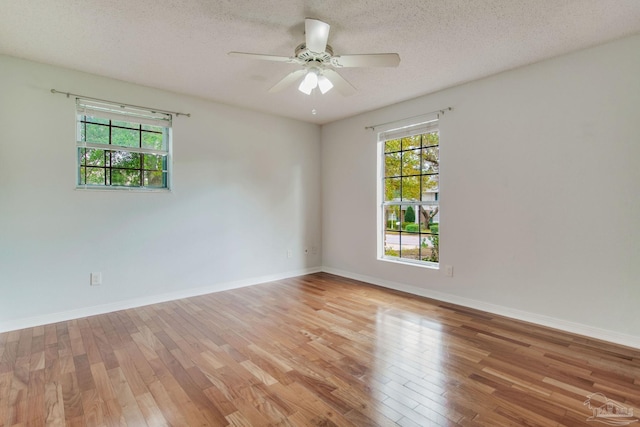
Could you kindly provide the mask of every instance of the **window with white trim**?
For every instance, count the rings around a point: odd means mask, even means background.
[[[104,102],[90,101],[77,98],[77,188],[168,190],[170,188],[171,144],[171,135],[172,115]]]
[[[440,198],[439,185],[439,150],[440,138],[437,118],[426,122],[382,132],[378,134],[381,183],[378,196],[380,213],[379,230],[379,258],[437,267],[439,262],[439,225],[440,217],[439,202]]]

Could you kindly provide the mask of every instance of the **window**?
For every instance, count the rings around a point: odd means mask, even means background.
[[[77,99],[77,188],[138,189],[170,189],[171,114],[158,113],[120,105]]]
[[[379,192],[380,210],[380,231],[379,258],[420,264],[437,267],[439,260],[439,145],[440,141],[437,118],[424,123],[387,131],[379,134],[379,154],[381,169],[381,183]]]

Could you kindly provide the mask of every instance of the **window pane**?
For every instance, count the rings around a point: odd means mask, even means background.
[[[140,170],[132,170],[112,169],[111,172],[112,185],[127,186],[140,186]]]
[[[166,187],[165,183],[166,181],[166,173],[159,171],[144,171],[144,186],[148,187],[161,188]]]
[[[142,132],[142,147],[145,148],[161,150],[165,150],[166,148],[163,143],[163,134],[161,133]]]
[[[434,133],[423,134],[422,137],[422,146],[425,147],[437,145],[439,145],[439,133],[437,132],[432,132]]]
[[[383,244],[384,250],[385,255],[399,257],[399,233],[391,231],[386,231],[384,236],[384,240]]]
[[[401,147],[401,141],[398,139],[394,139],[396,140],[391,140],[385,141],[385,153],[391,152],[400,151]]]
[[[104,185],[105,181],[105,168],[90,167],[86,167],[86,181],[81,182],[84,184],[93,185]],[[81,171],[81,175],[84,175],[83,171]],[[84,176],[82,176],[82,177],[84,181]]]
[[[140,132],[136,130],[130,129],[112,128],[112,135],[111,144],[120,146],[129,147],[140,147]]]
[[[385,176],[401,176],[400,169],[401,154],[399,152],[385,155]]]
[[[394,257],[399,257],[399,249],[395,249],[391,247],[385,247],[384,250],[384,254],[385,256]]]
[[[400,253],[400,257],[402,258],[415,260],[420,259],[420,245],[419,236],[417,235],[402,233],[401,236]]]
[[[109,144],[109,127],[107,126],[87,123],[85,132],[84,137],[86,142],[105,144]]]
[[[421,137],[420,135],[416,135],[414,136],[402,138],[402,150],[409,150],[415,148],[420,148],[421,144]]]
[[[412,176],[408,177],[401,177],[402,189],[402,200],[420,200],[420,176]]]
[[[140,169],[140,153],[133,153],[125,151],[112,151],[111,154],[112,167],[132,169]]]
[[[159,126],[150,125],[146,124],[142,124],[142,130],[150,131],[155,132],[162,133],[163,131],[163,127]]]
[[[144,169],[153,170],[160,170],[164,169],[164,163],[165,156],[162,155],[144,154]]]
[[[429,224],[429,229],[432,235],[439,235],[439,223],[435,222]]]
[[[424,261],[439,262],[439,236],[435,235],[427,235],[422,237],[420,251],[420,259]]]
[[[421,200],[426,201],[436,201],[438,196],[439,190],[439,175],[427,175],[422,177],[422,196]]]
[[[384,182],[385,187],[384,192],[385,190],[385,201],[399,200],[401,196],[400,190],[401,184],[401,178],[387,178]]]
[[[83,160],[83,164],[90,166],[105,166],[105,150],[87,148],[86,153]]]
[[[402,206],[402,230],[408,233],[419,233],[419,219],[416,212],[416,208],[412,206]]]
[[[140,124],[124,121],[119,121],[115,120],[113,121],[112,122],[112,126],[122,127],[139,130],[140,128]]]
[[[421,230],[426,233],[431,233],[438,234],[439,212],[439,207],[430,205],[420,205],[420,220]]]
[[[439,147],[430,147],[422,149],[422,173],[439,173]]]
[[[384,217],[386,230],[399,230],[401,225],[400,206],[386,206],[384,210]]]
[[[109,119],[99,118],[101,117],[89,116],[82,116],[82,120],[86,121],[87,122],[101,124],[109,125]]]
[[[417,175],[421,173],[420,156],[421,149],[408,151],[402,153],[402,175],[406,176],[409,175]]]

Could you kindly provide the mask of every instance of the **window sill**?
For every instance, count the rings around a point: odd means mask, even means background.
[[[440,270],[439,263],[421,261],[414,261],[407,259],[391,257],[379,257],[378,260],[380,261],[416,267],[424,268],[432,270]]]
[[[172,193],[171,189],[167,188],[160,188],[138,187],[130,187],[108,186],[90,186],[80,185],[75,187],[75,189],[80,191],[115,192],[130,192],[153,193]]]

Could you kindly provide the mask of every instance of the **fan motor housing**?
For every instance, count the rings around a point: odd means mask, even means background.
[[[302,61],[307,62],[315,61],[325,63],[329,63],[333,55],[333,50],[331,46],[327,44],[324,52],[320,53],[313,52],[307,49],[305,42],[296,47],[295,56]]]

